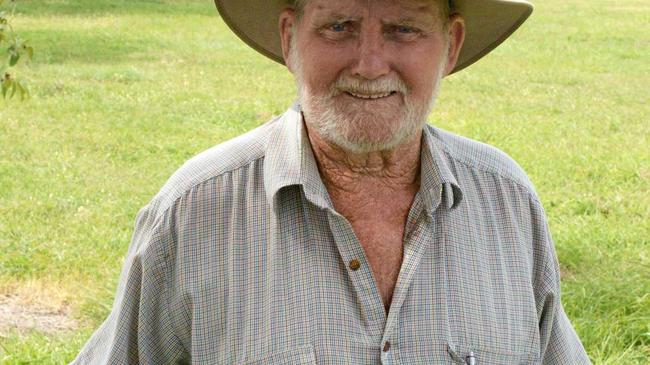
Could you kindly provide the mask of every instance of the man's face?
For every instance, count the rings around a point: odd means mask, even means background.
[[[446,69],[448,54],[448,38],[437,1],[425,0],[310,0],[305,7],[303,15],[295,26],[287,62],[296,77],[301,104],[307,125],[324,139],[352,152],[358,153],[391,149],[418,136],[436,97],[440,81]]]

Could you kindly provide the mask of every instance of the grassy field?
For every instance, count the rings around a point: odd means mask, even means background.
[[[37,324],[0,329],[0,364],[60,364],[70,361],[110,310],[122,260],[128,245],[136,212],[149,201],[173,171],[188,158],[209,147],[251,129],[285,110],[294,98],[293,80],[285,69],[250,50],[231,33],[219,19],[210,0],[20,0],[13,25],[36,49],[35,61],[18,69],[19,76],[28,81],[33,97],[25,102],[0,102],[0,317],[3,301],[27,312]],[[650,4],[645,0],[540,0],[533,16],[515,36],[486,59],[445,81],[438,107],[429,118],[432,124],[499,147],[515,158],[530,175],[547,211],[562,270],[563,303],[594,364],[647,364],[650,360],[650,30]],[[59,326],[47,326],[47,318],[58,318]]]

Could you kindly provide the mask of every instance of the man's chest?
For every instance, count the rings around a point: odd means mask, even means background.
[[[403,253],[403,225],[399,224],[376,224],[372,225],[355,224],[353,221],[352,226],[359,243],[362,248],[369,266],[383,304],[387,310],[390,305],[393,294],[398,278],[402,263]]]
[[[340,251],[350,250],[350,246],[357,246],[361,248],[364,258],[363,263],[368,265],[383,305],[387,310],[391,303],[394,290],[398,279],[403,258],[404,236],[405,226],[413,197],[407,196],[403,199],[393,199],[386,203],[375,197],[370,204],[362,204],[353,200],[335,200],[334,204],[342,215],[329,220],[329,229],[342,235],[353,236],[350,240],[343,241],[335,239]]]

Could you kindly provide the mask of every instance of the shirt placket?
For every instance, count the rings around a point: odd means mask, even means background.
[[[331,209],[328,213],[329,226],[333,233],[334,239],[342,259],[345,264],[349,276],[362,305],[361,311],[365,316],[366,327],[370,329],[370,335],[374,341],[378,342],[381,338],[386,318],[385,312],[378,289],[375,284],[371,269],[364,252],[349,222],[342,216]]]
[[[404,250],[403,259],[386,323],[382,339],[382,354],[381,358],[382,364],[388,364],[399,363],[396,359],[399,348],[398,336],[399,330],[399,319],[401,307],[404,302],[420,262],[425,252],[431,241],[430,230],[431,216],[424,210],[420,194],[418,194],[415,199],[407,220],[407,228],[404,239]]]

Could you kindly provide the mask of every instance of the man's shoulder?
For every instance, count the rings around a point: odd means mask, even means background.
[[[523,187],[530,192],[534,194],[534,187],[527,175],[517,162],[505,152],[494,146],[452,133],[432,126],[428,126],[432,136],[440,143],[444,152],[448,158],[470,170],[494,175]]]
[[[167,208],[175,201],[193,188],[206,182],[229,173],[262,161],[265,157],[266,147],[272,131],[276,128],[280,121],[278,117],[244,134],[210,148],[189,159],[170,177],[152,201],[157,207],[159,211]]]

